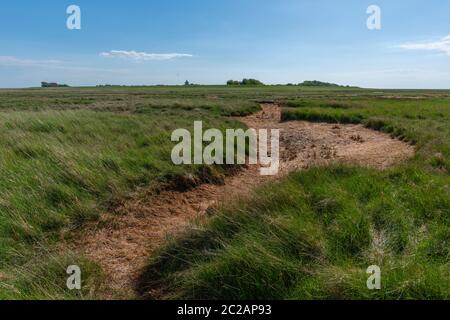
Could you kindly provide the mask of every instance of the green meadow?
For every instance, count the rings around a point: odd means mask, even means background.
[[[351,166],[322,167],[294,173],[280,181],[258,188],[248,200],[229,204],[205,223],[176,237],[150,258],[146,272],[141,276],[139,290],[145,297],[150,288],[159,287],[165,298],[220,299],[450,299],[450,91],[403,91],[283,86],[228,87],[222,86],[193,86],[189,87],[121,87],[0,90],[0,299],[101,299],[108,287],[100,266],[68,249],[86,223],[109,214],[130,196],[144,191],[176,188],[181,177],[191,174],[206,184],[228,174],[229,167],[174,166],[170,160],[172,131],[179,128],[192,129],[194,120],[202,120],[207,127],[226,128],[244,127],[234,118],[258,111],[262,102],[276,102],[283,105],[283,121],[303,120],[339,123],[361,123],[370,128],[383,131],[416,146],[417,155],[405,163],[384,171]],[[83,288],[80,292],[66,289],[66,268],[73,263],[83,268]],[[368,291],[366,268],[378,264],[382,270],[382,291]]]

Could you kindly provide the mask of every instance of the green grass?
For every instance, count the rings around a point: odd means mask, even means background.
[[[28,252],[23,252],[27,259],[25,263],[14,266],[0,283],[0,300],[19,300],[23,299],[28,300],[81,300],[79,299],[92,300],[99,299],[100,295],[106,295],[110,292],[105,284],[106,279],[101,268],[92,262],[74,253],[67,250],[63,252],[57,251],[53,252],[49,250],[50,243],[45,243],[40,246],[34,243],[34,248],[41,253],[31,256]],[[81,291],[71,291],[67,289],[66,284],[69,275],[66,273],[67,267],[76,264],[83,270],[81,276],[82,282]]]
[[[3,150],[0,156],[0,165],[2,172],[0,176],[0,190],[2,218],[0,225],[0,260],[5,261],[8,257],[8,249],[13,239],[35,241],[44,233],[54,233],[70,223],[79,224],[86,220],[95,219],[103,208],[112,206],[137,187],[164,182],[169,178],[185,171],[194,171],[194,167],[175,167],[170,160],[172,144],[170,140],[171,132],[177,128],[191,128],[194,120],[200,117],[210,126],[224,127],[227,122],[206,114],[184,114],[178,111],[176,116],[165,115],[164,113],[140,115],[101,113],[84,110],[79,111],[45,111],[37,113],[22,112],[4,115],[0,129],[0,146]],[[230,122],[231,127],[237,124]]]
[[[206,127],[228,128],[243,126],[228,116],[249,114],[259,109],[258,102],[276,101],[285,103],[283,119],[361,123],[416,144],[419,154],[402,166],[384,172],[354,167],[319,168],[294,174],[279,183],[257,190],[253,199],[230,205],[209,222],[171,242],[153,258],[146,273],[142,276],[141,289],[156,286],[164,288],[167,298],[278,298],[282,299],[341,298],[449,298],[449,176],[450,116],[448,91],[388,91],[335,88],[306,88],[279,86],[240,88],[217,86],[191,87],[130,87],[0,90],[0,299],[92,299],[121,294],[109,290],[101,269],[92,262],[72,252],[68,246],[87,221],[94,220],[142,189],[175,187],[181,175],[192,174],[206,181],[220,179],[226,172],[226,167],[205,168],[196,166],[176,167],[170,161],[170,133],[176,128],[192,128],[193,120],[203,120]],[[83,271],[83,291],[73,293],[65,288],[66,267],[73,264],[80,265]],[[379,263],[383,272],[383,290],[374,293],[366,289],[366,267]]]
[[[384,98],[379,96],[358,98],[350,96],[331,99],[317,97],[285,102],[283,120],[302,120],[344,123],[362,123],[371,128],[388,132],[397,137],[415,143],[418,151],[417,155],[406,163],[385,171],[345,166],[320,167],[292,174],[283,181],[258,189],[250,199],[224,208],[208,223],[200,226],[175,239],[153,257],[141,279],[140,291],[145,294],[153,288],[163,289],[163,298],[212,299],[450,299],[450,180],[449,176],[450,118],[450,103],[448,99],[423,96],[422,100]],[[379,265],[382,271],[382,291],[371,291],[366,288],[367,268],[372,265]]]
[[[226,166],[205,170],[200,166],[174,166],[171,160],[171,151],[174,144],[170,141],[172,131],[179,128],[193,129],[194,120],[203,120],[205,128],[212,127],[221,129],[243,127],[237,122],[222,115],[249,112],[247,108],[255,108],[255,103],[223,102],[208,105],[208,100],[188,101],[184,105],[174,98],[171,105],[169,99],[163,99],[159,105],[154,101],[141,108],[141,101],[127,106],[127,110],[110,111],[108,100],[100,102],[102,106],[81,105],[77,108],[71,108],[80,101],[88,103],[96,99],[80,97],[74,92],[67,96],[67,90],[52,92],[63,104],[56,109],[51,102],[32,111],[36,101],[49,99],[42,91],[14,91],[22,102],[21,110],[4,107],[1,113],[0,130],[0,286],[11,289],[0,291],[0,297],[28,297],[32,298],[65,297],[63,282],[55,288],[53,279],[45,266],[53,261],[70,261],[79,265],[87,264],[82,257],[78,257],[67,248],[57,245],[61,238],[78,232],[85,222],[98,219],[100,215],[119,205],[127,197],[141,188],[151,188],[156,191],[173,185],[179,187],[179,177],[190,174],[198,177],[198,181],[217,181],[229,170]],[[30,261],[39,262],[30,268]],[[66,292],[69,298],[74,295],[70,292]],[[8,93],[4,100],[9,101]],[[43,272],[48,276],[39,276]],[[59,271],[65,273],[65,268]]]
[[[172,243],[155,257],[142,279],[142,291],[155,286],[164,288],[168,298],[210,299],[450,299],[450,293],[450,196],[447,179],[430,176],[415,170],[394,169],[383,173],[368,169],[341,167],[315,169],[293,174],[282,182],[259,189],[251,200],[225,209],[203,229],[190,232]],[[382,268],[382,291],[368,291],[366,270],[372,264]]]
[[[426,163],[438,169],[450,171],[450,99],[438,99],[434,96],[428,97],[423,95],[414,99],[401,98],[391,99],[380,97],[374,97],[370,99],[349,97],[338,100],[310,99],[295,100],[286,102],[282,117],[284,121],[295,120],[301,120],[337,123],[361,123],[369,128],[386,132],[397,138],[417,145],[421,164]]]

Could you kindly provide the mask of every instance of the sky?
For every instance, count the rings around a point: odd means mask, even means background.
[[[200,84],[223,84],[229,79],[256,78],[268,84],[297,83],[307,80],[317,80],[371,88],[399,88],[450,89],[450,0],[347,0],[343,1],[325,0],[133,0],[126,1],[88,0],[2,0],[0,6],[0,87],[7,88],[39,86],[41,81],[64,83],[74,86],[105,84],[136,85],[181,84],[186,80]],[[377,5],[381,10],[381,30],[370,30],[367,26],[368,15],[367,10],[370,5]],[[81,29],[67,29],[67,7],[77,5],[81,11]]]

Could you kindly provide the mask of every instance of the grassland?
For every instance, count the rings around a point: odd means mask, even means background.
[[[309,96],[284,102],[283,120],[322,121],[336,123],[363,123],[368,127],[390,133],[395,137],[416,144],[418,154],[406,163],[382,172],[366,168],[343,166],[321,167],[293,174],[284,180],[258,189],[250,200],[223,208],[208,224],[190,231],[170,244],[151,260],[147,272],[142,278],[142,292],[149,292],[149,288],[158,288],[164,292],[163,298],[211,299],[450,299],[450,180],[449,176],[450,118],[450,100],[445,95],[420,92],[380,94],[366,92],[332,97]],[[382,290],[369,291],[366,286],[366,269],[372,265],[379,265],[382,271]]]
[[[105,285],[101,269],[90,261],[71,252],[66,246],[87,221],[95,220],[132,194],[148,188],[159,189],[168,187],[183,174],[201,175],[205,172],[197,167],[174,167],[170,160],[170,133],[177,128],[191,128],[194,120],[203,120],[207,125],[220,128],[242,126],[228,116],[244,115],[258,110],[258,101],[278,101],[284,104],[283,118],[316,121],[364,123],[368,127],[388,132],[417,146],[417,156],[401,166],[382,172],[365,168],[349,167],[318,168],[294,174],[284,180],[255,191],[254,197],[247,202],[231,204],[199,230],[191,230],[165,247],[149,263],[148,271],[142,278],[142,289],[155,286],[163,288],[167,298],[275,298],[286,299],[307,298],[450,298],[450,204],[449,177],[450,123],[450,91],[388,91],[353,89],[327,89],[274,86],[241,88],[213,87],[62,88],[0,91],[0,298],[101,298]],[[65,268],[72,263],[82,266],[84,283],[82,292],[70,292],[65,287]],[[381,265],[383,272],[383,291],[367,291],[365,269],[372,264]],[[224,175],[227,168],[213,168],[212,175]]]
[[[142,188],[162,189],[177,183],[181,176],[191,174],[203,181],[225,174],[226,167],[207,171],[212,176],[208,177],[200,166],[177,167],[170,161],[172,145],[170,141],[172,131],[179,128],[192,128],[193,121],[202,120],[206,126],[217,128],[241,127],[239,123],[223,116],[246,113],[260,108],[255,102],[226,101],[222,99],[210,100],[201,97],[181,99],[168,93],[168,97],[155,98],[153,93],[120,91],[105,92],[101,89],[69,90],[42,90],[7,91],[0,93],[1,116],[0,136],[0,260],[2,268],[0,298],[13,297],[52,298],[65,297],[65,269],[68,261],[93,271],[93,278],[100,278],[100,271],[87,261],[82,261],[67,249],[58,247],[60,238],[72,235],[88,221],[95,220],[103,213],[116,206],[126,197]],[[93,289],[89,284],[81,295],[88,294]]]

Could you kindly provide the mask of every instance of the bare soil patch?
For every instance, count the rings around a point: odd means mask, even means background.
[[[281,169],[279,175],[274,177],[260,177],[258,166],[249,166],[235,175],[225,178],[224,185],[213,185],[205,184],[186,192],[172,191],[165,191],[156,196],[151,196],[143,200],[131,200],[116,210],[119,215],[106,215],[98,222],[87,227],[77,246],[86,256],[99,263],[107,275],[112,291],[118,291],[130,297],[135,295],[134,289],[136,281],[146,264],[150,254],[165,242],[167,238],[176,235],[194,221],[207,218],[210,210],[239,197],[246,197],[255,187],[272,179],[276,179],[292,171],[335,162],[352,163],[383,169],[387,168],[413,155],[415,149],[408,144],[392,139],[389,135],[368,129],[360,125],[338,125],[297,121],[280,123],[281,111],[278,105],[264,104],[261,112],[239,119],[250,128],[281,129],[280,151],[281,155]]]

